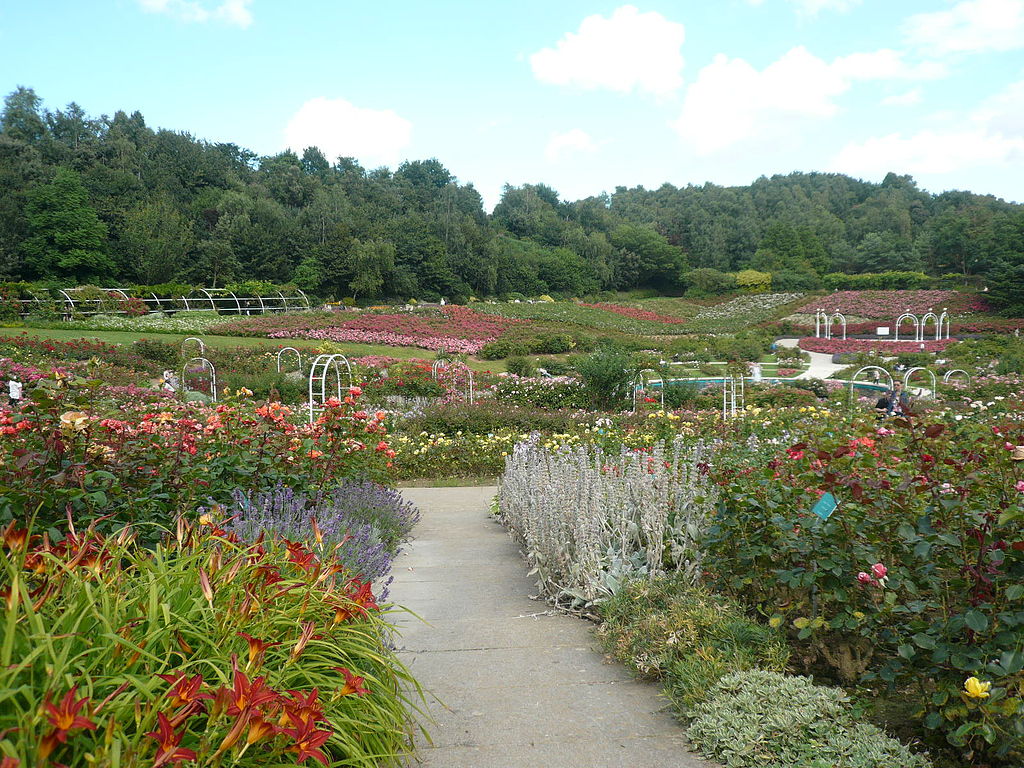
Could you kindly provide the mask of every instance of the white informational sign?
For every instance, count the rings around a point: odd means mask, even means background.
[[[886,336],[890,335],[890,327],[886,326],[876,327],[876,334],[879,336]]]
[[[21,400],[23,396],[23,383],[13,380],[8,381],[9,398],[12,400]]]

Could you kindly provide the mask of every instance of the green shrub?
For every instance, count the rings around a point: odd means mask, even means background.
[[[483,401],[471,406],[462,403],[433,406],[402,422],[401,429],[405,434],[428,433],[454,434],[460,432],[471,434],[485,435],[511,429],[523,433],[538,431],[549,433],[565,433],[579,426],[568,414],[491,400]]]
[[[629,353],[615,345],[607,344],[588,355],[578,358],[574,364],[582,380],[584,391],[592,404],[599,407],[613,407],[621,405],[625,402],[627,392],[635,374],[635,367]]]
[[[536,366],[534,362],[527,357],[519,356],[514,356],[507,359],[506,366],[509,373],[523,377],[528,377],[533,376],[536,370]]]
[[[908,768],[928,768],[931,764],[927,758],[916,754],[875,727],[855,722],[849,699],[841,689],[816,686],[810,679],[762,670],[747,670],[725,676],[710,690],[707,699],[693,709],[693,719],[688,731],[689,740],[705,755],[722,761],[732,768]]]
[[[782,670],[789,659],[785,641],[775,630],[747,619],[739,605],[702,587],[689,585],[680,580],[667,578],[650,581],[636,581],[627,585],[601,607],[603,622],[599,634],[606,649],[635,672],[644,677],[665,680],[665,691],[682,714],[704,698],[706,692],[722,675],[739,670],[761,667]]]
[[[179,360],[179,347],[165,342],[143,338],[135,341],[131,344],[131,350],[139,356],[166,366],[175,367]]]

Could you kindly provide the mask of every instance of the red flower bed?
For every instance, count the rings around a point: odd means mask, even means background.
[[[315,339],[327,341],[417,347],[458,353],[475,354],[488,342],[496,340],[509,327],[519,321],[492,315],[484,315],[466,307],[448,305],[435,314],[403,312],[386,314],[366,313],[340,316],[336,314],[296,315],[245,318],[214,326],[210,332],[219,334]]]
[[[984,299],[975,295],[951,290],[907,290],[903,291],[841,291],[814,299],[799,309],[799,313],[812,313],[819,309],[832,313],[839,312],[848,315],[889,320],[894,322],[897,317],[907,311],[920,314],[932,309],[938,314],[945,308],[951,313],[986,312],[990,309]]]
[[[922,343],[924,351],[933,352],[941,351],[951,344],[955,343],[956,339],[948,339],[921,342],[907,341],[890,341],[879,339],[827,339],[811,337],[806,337],[799,340],[799,347],[806,351],[830,354],[853,352],[868,352],[873,351],[886,354],[894,354],[917,352],[922,350]]]
[[[662,315],[651,311],[634,308],[608,303],[581,303],[582,306],[612,312],[627,317],[643,321],[660,323],[665,324],[674,324],[685,323],[684,319],[666,315]]]

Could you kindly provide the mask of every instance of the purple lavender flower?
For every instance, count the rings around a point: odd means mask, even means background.
[[[335,556],[355,575],[359,575],[365,580],[379,580],[389,573],[394,559],[419,518],[419,511],[397,491],[371,482],[352,482],[340,486],[331,494],[319,499],[295,492],[289,487],[279,486],[272,490],[249,495],[237,488],[233,493],[232,528],[242,540],[253,542],[263,533],[299,540],[311,541],[313,537],[312,520],[316,519],[323,535],[325,549],[335,549]]]

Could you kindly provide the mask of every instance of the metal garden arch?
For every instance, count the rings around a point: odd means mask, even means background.
[[[929,375],[931,379],[931,397],[934,399],[937,395],[937,380],[934,372],[922,366],[915,366],[906,371],[904,375],[904,385],[905,389],[909,389],[910,379],[913,374],[920,371],[923,371]],[[923,397],[927,395],[922,395]]]
[[[308,415],[310,424],[314,423],[314,413],[323,409],[328,398],[326,382],[329,370],[334,369],[336,384],[336,396],[339,401],[343,400],[342,390],[340,362],[344,363],[348,377],[349,387],[353,385],[353,376],[351,366],[346,356],[339,354],[321,354],[316,357],[310,368],[308,382]],[[319,400],[316,396],[315,387],[318,387]]]
[[[634,376],[632,391],[632,409],[634,413],[637,409],[639,391],[648,391],[648,386],[658,383],[660,384],[660,404],[663,411],[665,404],[665,382],[664,377],[659,376],[658,372],[653,369],[642,369]],[[650,378],[646,374],[651,374]]]
[[[217,379],[215,366],[206,358],[201,356],[191,358],[182,366],[181,389],[184,396],[187,396],[188,392],[198,392],[202,394],[201,390],[190,389],[188,383],[188,371],[190,366],[194,363],[199,363],[198,373],[208,370],[210,375],[210,384],[211,382],[210,396],[213,402],[216,402],[218,398]]]
[[[298,372],[302,374],[302,356],[298,349],[291,347],[285,347],[278,351],[276,358],[276,362],[277,372],[280,373],[282,368],[282,354],[289,351],[295,353],[298,364]]]
[[[888,381],[888,391],[893,390],[894,381],[890,372],[880,366],[869,365],[861,368],[855,373],[850,381],[850,386],[848,402],[852,406],[853,400],[855,383],[857,382],[862,373],[871,370],[884,374]]]

